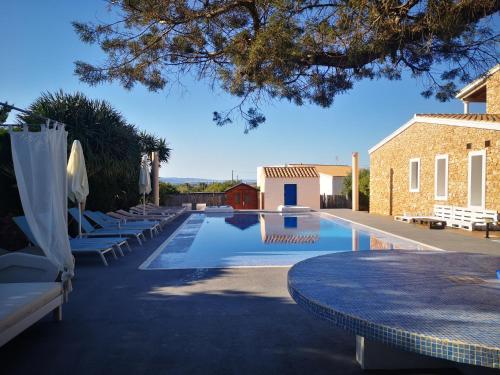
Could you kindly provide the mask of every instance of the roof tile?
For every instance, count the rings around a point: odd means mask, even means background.
[[[313,167],[264,167],[264,175],[268,178],[310,178],[319,177],[317,170]]]
[[[439,113],[437,114],[416,114],[416,116],[421,117],[445,118],[460,120],[480,121],[491,122],[500,122],[500,114],[443,114]]]

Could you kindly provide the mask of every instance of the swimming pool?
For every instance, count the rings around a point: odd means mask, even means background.
[[[237,212],[229,214],[213,214],[193,213],[186,220],[139,268],[146,270],[207,268],[236,267],[259,267],[290,266],[304,259],[329,253],[347,251],[365,251],[375,249],[430,249],[423,245],[355,224],[320,213],[291,214],[269,213],[244,213]]]

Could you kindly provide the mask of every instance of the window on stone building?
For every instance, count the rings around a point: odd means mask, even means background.
[[[484,149],[480,151],[474,151],[469,153],[468,164],[468,202],[470,207],[480,208],[484,208],[485,204],[486,163],[486,153]]]
[[[420,158],[412,158],[414,159],[410,159],[409,166],[409,191],[412,192],[419,192],[420,184]]]
[[[448,196],[448,155],[437,155],[435,159],[435,200],[447,200]]]

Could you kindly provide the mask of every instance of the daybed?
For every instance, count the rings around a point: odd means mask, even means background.
[[[52,311],[56,320],[62,320],[63,290],[62,283],[54,281],[58,275],[58,269],[45,257],[16,252],[0,256],[0,347]]]

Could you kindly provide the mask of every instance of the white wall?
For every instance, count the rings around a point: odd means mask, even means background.
[[[332,180],[333,180],[331,175],[320,173],[320,194],[322,195],[326,194],[327,195],[332,195],[332,186],[333,188]]]
[[[344,181],[345,177],[335,176],[332,179],[332,195],[342,195],[343,185],[344,187]]]
[[[263,167],[257,167],[257,173],[256,184],[259,189],[263,183]]]
[[[264,209],[269,210],[276,210],[278,206],[284,204],[284,184],[297,184],[297,205],[302,206],[306,206],[318,210],[320,209],[320,183],[319,178],[315,177],[313,178],[262,178],[261,183],[261,189],[264,193]]]
[[[322,195],[326,194],[327,195],[342,195],[343,183],[344,177],[338,176],[333,176],[326,174],[320,173],[320,194]]]

